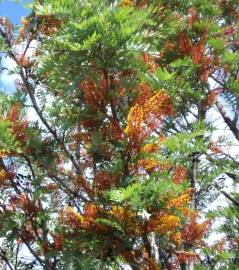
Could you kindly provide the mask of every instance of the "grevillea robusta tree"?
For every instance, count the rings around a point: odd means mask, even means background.
[[[0,232],[1,240],[0,255],[1,269],[43,269],[47,270],[66,269],[134,269],[148,270],[171,269],[191,270],[202,269],[238,269],[239,232],[238,228],[239,198],[237,187],[239,177],[237,154],[237,146],[239,138],[238,119],[238,100],[239,86],[238,77],[239,47],[238,34],[239,4],[237,0],[150,1],[116,0],[33,0],[28,16],[22,19],[21,25],[14,26],[7,17],[0,17],[1,72],[8,70],[17,76],[14,94],[0,93]],[[223,206],[212,211],[208,206],[218,198],[226,198]],[[230,180],[231,193],[224,189],[224,184]],[[4,65],[6,59],[11,59],[11,67]],[[221,124],[217,126],[215,118],[221,119]],[[224,233],[220,237],[213,230]],[[219,131],[226,126],[227,133]]]

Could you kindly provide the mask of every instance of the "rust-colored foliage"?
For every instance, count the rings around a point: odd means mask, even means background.
[[[10,129],[12,133],[15,137],[18,142],[23,143],[26,139],[26,130],[28,126],[28,122],[22,118],[20,114],[21,114],[20,107],[21,107],[19,103],[15,103],[10,109],[6,118],[6,119],[10,121]]]
[[[186,178],[187,176],[187,170],[182,166],[177,166],[175,169],[173,177],[174,182],[178,184],[182,183]]]
[[[143,53],[142,56],[143,62],[145,62],[148,67],[150,72],[153,73],[155,72],[158,67],[158,66],[153,57],[150,55],[146,53]]]
[[[185,56],[189,54],[191,52],[192,46],[191,42],[186,33],[184,32],[183,32],[179,34],[179,51],[181,56]]]
[[[95,186],[96,190],[101,191],[108,189],[116,184],[118,180],[117,176],[116,176],[109,172],[105,170],[100,170],[102,171],[99,171],[95,174],[94,181],[93,185]]]
[[[51,15],[39,15],[37,16],[38,22],[38,31],[43,34],[47,36],[51,36],[52,35],[59,29],[62,24],[62,21],[56,18],[55,16]]]
[[[58,233],[59,234],[53,234],[53,246],[54,250],[59,251],[61,251],[63,248],[63,239],[64,241],[63,235]]]
[[[196,245],[197,243],[202,241],[203,236],[207,233],[211,223],[211,220],[209,219],[201,223],[200,224],[197,220],[198,218],[196,213],[192,213],[191,217],[189,218],[188,222],[185,226],[182,231],[182,238],[188,243],[192,245]]]
[[[203,57],[204,49],[204,42],[201,40],[199,41],[195,44],[192,46],[191,53],[192,61],[197,64],[200,64]]]

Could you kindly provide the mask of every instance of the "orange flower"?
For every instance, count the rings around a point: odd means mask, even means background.
[[[171,240],[178,246],[182,243],[182,239],[181,232],[176,232],[175,234],[171,236]]]
[[[175,208],[180,209],[189,203],[191,198],[190,194],[191,190],[190,188],[189,190],[188,190],[180,195],[180,196],[169,200],[167,204],[167,206],[170,210],[170,208]]]
[[[122,6],[125,7],[130,7],[134,6],[134,1],[132,0],[122,0],[121,3]]]
[[[149,173],[151,172],[158,167],[158,161],[154,159],[143,159],[138,161],[138,166],[143,168],[143,169]]]
[[[148,143],[150,144],[145,144],[145,145],[141,147],[141,151],[147,153],[152,153],[158,150],[159,150],[159,144],[155,143]]]
[[[149,220],[148,225],[148,230],[151,231],[155,231],[161,233],[166,233],[174,231],[179,225],[180,224],[180,220],[179,217],[176,216],[171,214],[165,214],[161,215],[158,215]]]
[[[3,149],[1,150],[0,151],[0,157],[4,158],[5,157],[6,157],[10,154],[9,151]]]
[[[142,107],[138,105],[134,105],[130,110],[129,115],[128,113],[127,125],[124,131],[129,137],[133,137],[138,136],[143,132],[142,122],[143,123],[145,115]]]
[[[113,206],[110,212],[109,213],[113,216],[120,220],[124,220],[128,221],[133,218],[135,217],[135,213],[132,211],[126,208],[119,206]]]
[[[162,90],[151,97],[147,100],[146,100],[144,104],[139,105],[137,104],[131,108],[129,114],[128,113],[127,125],[124,131],[129,138],[133,148],[139,148],[139,147],[147,137],[151,135],[154,131],[156,129],[160,126],[164,117],[172,115],[174,111],[173,108],[172,100],[167,94],[164,90]]]
[[[24,26],[27,27],[29,24],[29,20],[25,19],[27,18],[21,17],[21,21]]]
[[[66,207],[60,211],[60,221],[64,224],[69,225],[71,227],[76,229],[77,228],[81,227],[81,226],[84,221],[84,217],[75,211],[73,208],[69,207]]]

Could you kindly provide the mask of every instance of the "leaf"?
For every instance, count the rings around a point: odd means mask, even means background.
[[[168,69],[162,68],[158,68],[156,71],[156,77],[161,81],[167,81],[172,79],[175,75],[174,73],[171,73],[166,70]]]
[[[208,43],[213,47],[216,51],[221,52],[224,50],[224,40],[220,38],[212,38],[214,39],[209,39]]]

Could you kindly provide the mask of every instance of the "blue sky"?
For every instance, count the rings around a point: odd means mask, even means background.
[[[30,11],[28,9],[24,8],[24,3],[30,2],[32,1],[28,1],[24,0],[19,2],[21,3],[14,3],[14,1],[12,0],[5,0],[1,3],[0,4],[0,16],[7,16],[14,24],[19,23],[20,23],[21,17],[22,16],[26,16],[28,15]]]

